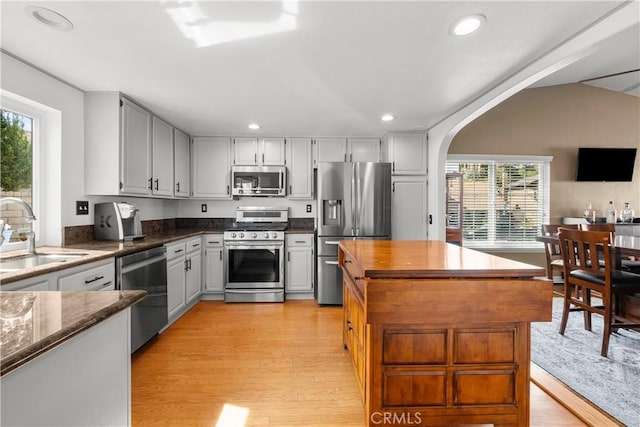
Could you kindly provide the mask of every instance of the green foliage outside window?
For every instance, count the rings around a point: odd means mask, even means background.
[[[22,189],[31,187],[32,173],[32,145],[28,133],[24,130],[22,122],[17,114],[3,110],[1,113],[1,128],[0,132],[1,140],[0,175],[0,186],[3,191],[18,191]]]

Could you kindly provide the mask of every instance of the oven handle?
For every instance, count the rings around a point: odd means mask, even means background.
[[[276,250],[280,250],[284,248],[284,243],[279,244],[275,245],[271,244],[272,245],[266,245],[262,243],[249,244],[243,243],[245,244],[224,244],[227,249],[241,250],[246,249],[259,249]]]

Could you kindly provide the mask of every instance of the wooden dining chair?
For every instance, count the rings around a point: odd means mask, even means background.
[[[619,328],[635,328],[640,327],[640,323],[634,322],[624,317],[619,304],[616,310],[616,301],[620,300],[622,296],[640,292],[640,275],[621,270],[615,268],[615,254],[611,244],[612,240],[612,232],[604,231],[587,231],[567,229],[561,227],[558,234],[561,253],[563,258],[565,277],[564,284],[563,310],[559,333],[564,335],[566,328],[569,312],[584,311],[585,329],[591,331],[591,314],[595,313],[603,316],[604,324],[601,353],[602,357],[607,357],[610,334]],[[601,304],[592,302],[592,291],[599,292],[602,300]]]
[[[546,260],[546,270],[548,279],[553,280],[555,271],[559,272],[559,277],[563,277],[564,273],[564,268],[559,243],[545,242],[544,244]],[[559,227],[563,227],[577,230],[578,224],[568,225],[544,224],[541,227],[542,236],[557,236]],[[554,282],[554,284],[562,284],[564,281]]]
[[[611,240],[613,244],[615,237],[615,232],[616,228],[614,223],[596,223],[594,224],[579,224],[578,229],[586,231],[606,231],[611,233]],[[627,259],[622,257],[618,254],[617,261],[621,269],[635,273],[640,273],[640,261],[632,259]]]

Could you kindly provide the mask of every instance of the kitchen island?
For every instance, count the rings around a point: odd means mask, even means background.
[[[343,342],[352,357],[365,407],[367,425],[411,425],[492,424],[502,426],[529,426],[529,410],[530,322],[552,320],[552,283],[545,279],[545,269],[437,241],[367,241],[340,241],[339,264],[343,271],[344,303]]]
[[[3,425],[57,426],[84,425],[130,425],[130,306],[145,298],[146,291],[55,291],[33,292],[0,292],[1,359],[0,398]]]

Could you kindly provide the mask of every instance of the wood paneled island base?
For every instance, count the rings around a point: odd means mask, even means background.
[[[368,426],[431,426],[461,424],[493,424],[499,426],[529,426],[529,410],[530,322],[552,320],[552,282],[543,278],[546,272],[542,268],[509,260],[438,241],[371,241],[341,241],[339,249],[339,263],[343,271],[344,303],[343,343],[352,357],[366,411]]]

